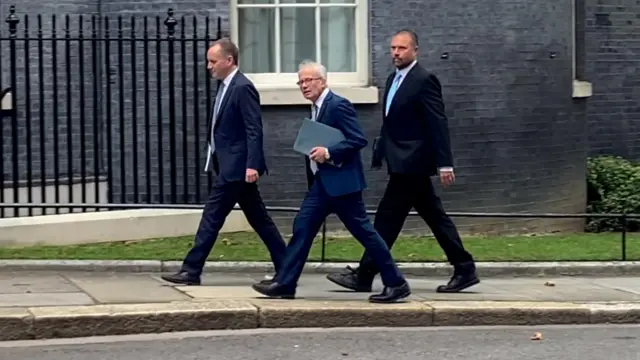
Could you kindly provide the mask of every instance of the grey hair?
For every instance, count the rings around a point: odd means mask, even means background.
[[[299,70],[310,67],[314,68],[322,78],[326,80],[327,78],[327,71],[325,67],[321,64],[312,60],[303,60],[300,64],[299,66]]]

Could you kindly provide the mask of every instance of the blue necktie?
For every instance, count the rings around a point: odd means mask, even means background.
[[[402,74],[398,72],[395,77],[393,82],[389,90],[389,92],[387,98],[385,111],[385,115],[387,115],[394,96],[398,88],[399,83],[402,77]]]

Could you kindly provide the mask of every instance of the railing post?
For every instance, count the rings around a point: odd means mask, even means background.
[[[12,97],[11,96],[12,106],[11,117],[12,169],[13,191],[13,199],[14,203],[19,203],[19,193],[18,184],[19,178],[18,155],[18,139],[17,102],[17,96],[18,92],[17,83],[17,59],[16,41],[17,35],[17,26],[19,22],[19,19],[15,13],[15,7],[13,4],[9,9],[10,14],[7,16],[6,22],[9,26],[10,48],[10,73]],[[15,218],[19,216],[20,208],[15,208],[14,213]]]
[[[627,224],[627,220],[626,213],[623,212],[621,219],[622,230],[621,239],[621,241],[622,261],[626,261],[627,260],[626,247],[626,240]]]
[[[177,201],[177,183],[176,146],[176,122],[175,85],[175,71],[174,67],[175,63],[174,44],[175,36],[175,28],[177,24],[177,21],[174,17],[174,10],[169,8],[167,17],[164,23],[167,28],[168,40],[168,46],[169,64],[168,62],[169,72],[168,74],[169,78],[169,120],[170,152],[170,161],[171,167],[170,171],[171,179],[171,201],[174,205]]]

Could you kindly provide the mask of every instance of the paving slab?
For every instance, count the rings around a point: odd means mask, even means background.
[[[621,301],[640,301],[640,295],[612,287],[603,286],[600,282],[582,278],[551,278],[485,279],[479,284],[460,293],[448,294],[437,293],[435,288],[447,282],[448,278],[434,279],[427,279],[415,277],[408,277],[413,293],[410,299],[466,301],[602,301],[610,300]],[[220,275],[207,278],[208,285],[200,286],[181,286],[176,288],[196,299],[203,298],[253,298],[260,295],[250,288],[251,284],[263,279],[259,276],[242,277],[238,276]],[[317,274],[312,274],[301,277],[296,294],[297,298],[313,300],[366,300],[369,294],[357,293],[343,289],[327,280],[324,276]],[[380,292],[384,286],[377,277],[373,285],[373,292]],[[548,282],[555,286],[547,286]]]
[[[20,307],[43,306],[56,306],[79,305],[89,305],[95,303],[93,299],[83,292],[74,292],[72,293],[36,293],[14,294],[0,294],[0,307]]]
[[[153,303],[190,300],[190,297],[172,287],[160,282],[148,275],[142,274],[101,274],[82,273],[68,275],[68,279],[93,298],[101,303]]]
[[[640,279],[636,278],[614,277],[616,278],[607,278],[587,279],[587,281],[598,285],[604,287],[615,289],[624,292],[640,295]]]
[[[264,275],[237,274],[202,274],[201,280],[202,286],[249,286],[257,281],[264,279]],[[162,279],[160,274],[150,274],[150,277],[163,284],[170,284]]]
[[[176,289],[195,299],[245,299],[254,298],[261,295],[248,286],[177,286]]]
[[[58,273],[42,272],[44,273],[33,272],[29,273],[19,272],[2,272],[0,275],[0,294],[13,294],[36,293],[76,292],[80,290]]]
[[[522,294],[530,297],[536,300],[551,301],[640,301],[640,295],[605,286],[599,282],[588,279],[567,277],[565,278],[529,279],[519,279],[515,280],[501,279],[488,279],[484,282],[492,287],[515,292],[513,294]],[[554,286],[547,286],[546,283],[554,284]]]

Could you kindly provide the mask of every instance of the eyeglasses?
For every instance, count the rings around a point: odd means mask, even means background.
[[[309,78],[300,80],[297,82],[295,83],[299,86],[304,85],[311,83],[312,81],[321,79],[321,77],[316,77],[314,78]]]

